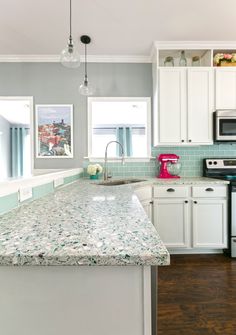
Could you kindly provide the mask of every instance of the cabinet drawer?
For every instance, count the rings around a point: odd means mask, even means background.
[[[211,198],[212,197],[226,197],[227,195],[227,187],[225,186],[215,186],[210,185],[206,186],[194,186],[192,189],[192,196],[195,197]]]
[[[170,186],[154,186],[154,197],[163,198],[184,197],[188,197],[189,193],[189,188],[187,187],[174,186],[168,185]]]
[[[140,201],[148,200],[152,199],[152,186],[147,186],[143,187],[140,187],[134,190],[134,192]]]

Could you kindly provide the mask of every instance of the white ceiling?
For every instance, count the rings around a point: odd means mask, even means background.
[[[220,41],[232,41],[236,40],[235,24],[236,20],[236,0],[230,0],[140,0],[72,0],[73,22],[73,38],[79,40],[80,35],[87,34],[93,39],[88,51],[89,55],[149,55],[153,41],[203,40]],[[68,19],[69,0],[0,0],[0,55],[57,55],[64,47],[67,41],[69,24]],[[80,44],[80,52],[83,53],[83,48]]]

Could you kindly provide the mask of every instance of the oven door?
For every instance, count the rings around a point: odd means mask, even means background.
[[[216,117],[215,121],[216,123],[215,141],[236,141],[236,117]]]

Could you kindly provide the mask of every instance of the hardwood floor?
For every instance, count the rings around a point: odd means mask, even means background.
[[[230,259],[223,255],[175,255],[171,257],[171,265],[166,267],[159,267],[158,282],[158,335],[211,335],[215,334],[228,335],[236,335],[236,259]]]

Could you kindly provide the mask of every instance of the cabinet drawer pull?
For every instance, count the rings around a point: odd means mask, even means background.
[[[205,191],[209,192],[213,192],[215,190],[212,188],[206,188]]]
[[[194,201],[194,204],[197,204],[197,201]]]
[[[189,142],[192,142],[191,138],[190,140],[189,138]]]
[[[181,141],[182,142],[184,142],[183,138]]]
[[[188,200],[185,200],[186,205],[188,202]]]
[[[151,201],[150,200],[149,204],[153,204],[155,202]]]
[[[169,188],[168,187],[167,192],[175,192],[175,189],[171,188]]]

